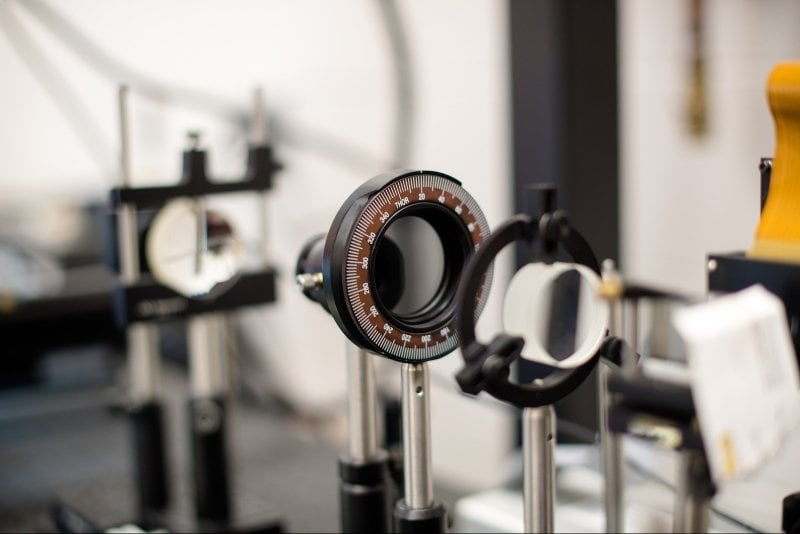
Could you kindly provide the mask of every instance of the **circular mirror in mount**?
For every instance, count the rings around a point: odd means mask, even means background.
[[[503,305],[503,324],[505,333],[522,337],[525,341],[524,358],[557,368],[567,369],[576,368],[593,357],[607,335],[608,321],[608,306],[598,293],[600,280],[596,273],[586,266],[573,263],[556,262],[551,264],[541,263],[529,263],[514,274],[506,290]]]
[[[245,247],[228,221],[219,213],[205,209],[204,202],[200,199],[180,198],[169,203],[160,210],[154,218],[148,230],[145,246],[145,250],[149,268],[158,282],[186,297],[209,297],[224,291],[240,272],[244,258]]]

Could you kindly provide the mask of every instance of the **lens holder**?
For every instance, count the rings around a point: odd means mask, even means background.
[[[488,225],[478,205],[456,179],[440,172],[402,170],[379,175],[359,187],[341,206],[325,238],[317,236],[304,246],[297,263],[296,274],[310,281],[302,287],[305,294],[325,307],[348,338],[359,347],[404,363],[418,363],[432,360],[448,354],[459,345],[455,325],[456,295],[461,274],[469,258],[489,234]],[[420,218],[433,229],[441,246],[443,257],[442,276],[431,297],[416,309],[400,312],[394,308],[405,292],[417,290],[417,281],[409,278],[403,268],[403,249],[387,234],[394,224],[408,217]],[[475,313],[479,314],[485,304],[491,279],[491,269],[486,269],[476,289]]]

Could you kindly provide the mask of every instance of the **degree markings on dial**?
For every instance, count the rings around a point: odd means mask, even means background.
[[[457,336],[450,336],[451,322],[433,331],[420,334],[412,334],[396,327],[379,314],[375,315],[372,292],[363,292],[362,282],[368,281],[369,263],[362,260],[372,252],[374,243],[369,243],[367,236],[380,230],[393,215],[406,206],[418,202],[435,202],[455,212],[465,226],[472,224],[470,230],[473,242],[478,242],[486,235],[485,226],[474,214],[480,212],[476,203],[467,193],[464,197],[451,191],[459,186],[438,175],[421,174],[402,178],[391,184],[371,198],[356,223],[349,241],[345,271],[348,301],[354,317],[369,339],[386,353],[408,361],[420,361],[441,354],[440,350],[452,349],[457,341]]]

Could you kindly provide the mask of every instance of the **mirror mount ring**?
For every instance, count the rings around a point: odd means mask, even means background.
[[[536,218],[522,214],[515,215],[490,235],[469,261],[462,275],[457,296],[457,324],[465,366],[455,377],[464,393],[475,395],[483,391],[498,399],[520,407],[537,407],[551,404],[571,393],[576,388],[588,377],[601,355],[605,353],[615,338],[607,338],[593,356],[577,367],[569,369],[551,367],[552,371],[530,384],[522,384],[511,380],[510,364],[522,356],[524,341],[521,337],[499,334],[487,345],[476,340],[475,327],[475,303],[482,279],[499,253],[507,246],[517,241],[524,241],[532,245],[538,237],[543,241],[545,257],[554,258],[560,248],[567,252],[575,262],[586,266],[599,275],[600,266],[594,253],[583,236],[570,225],[565,213],[560,210]]]

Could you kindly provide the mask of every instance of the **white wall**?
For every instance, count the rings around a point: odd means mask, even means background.
[[[344,343],[333,321],[318,307],[303,299],[292,283],[294,261],[304,240],[326,230],[342,201],[358,184],[387,168],[392,157],[392,131],[395,107],[392,63],[377,3],[369,0],[311,1],[200,0],[119,2],[75,0],[68,4],[52,3],[96,45],[92,52],[106,55],[161,84],[204,92],[246,113],[254,85],[263,85],[273,126],[273,140],[286,170],[280,173],[272,198],[274,228],[271,237],[276,262],[281,272],[278,305],[245,313],[244,322],[270,367],[264,379],[306,410],[335,411],[344,407]],[[117,134],[116,88],[121,79],[96,71],[57,39],[19,2],[3,2],[0,7],[3,35],[0,39],[0,155],[0,198],[28,198],[32,194],[55,198],[102,199],[116,182]],[[404,0],[399,3],[410,42],[417,115],[410,166],[440,170],[460,178],[485,211],[491,225],[496,225],[510,213],[506,4],[491,0]],[[154,102],[141,96],[134,82],[131,109],[133,183],[163,183],[177,178],[186,129],[202,129],[213,175],[235,176],[242,171],[245,141],[240,128],[204,109],[188,106],[183,96],[168,102]],[[438,479],[475,487],[491,485],[510,438],[510,417],[455,393],[452,376],[461,359],[455,354],[434,364],[434,464]],[[247,236],[256,236],[251,209],[236,209],[228,213]],[[499,315],[496,301],[486,316]],[[27,35],[36,47],[25,46]]]
[[[623,269],[627,275],[639,280],[703,295],[706,286],[705,255],[747,249],[752,242],[759,214],[759,158],[773,154],[774,138],[765,93],[767,75],[776,61],[800,58],[800,38],[795,21],[800,20],[800,2],[792,0],[707,0],[705,17],[707,90],[709,130],[705,138],[697,140],[688,134],[685,121],[685,102],[689,81],[689,1],[664,2],[620,0],[620,66]]]

